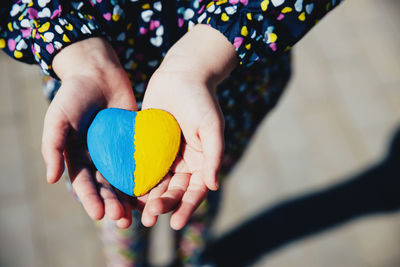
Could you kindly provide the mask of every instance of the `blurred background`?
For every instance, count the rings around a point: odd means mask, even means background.
[[[257,266],[348,266],[391,267],[400,266],[400,187],[400,2],[396,0],[347,0],[315,27],[294,49],[294,75],[289,87],[277,107],[263,123],[245,156],[223,188],[223,200],[220,214],[213,228],[217,239],[208,253],[218,261],[228,258],[242,264],[253,264]],[[1,52],[0,58],[0,266],[105,266],[101,246],[92,223],[78,203],[72,200],[63,182],[49,186],[45,181],[45,171],[40,152],[42,124],[47,104],[41,93],[41,80],[38,68],[17,63]],[[171,233],[167,226],[168,216],[163,216],[158,224],[152,237],[157,239],[152,248],[152,263],[157,266],[167,263],[171,258]]]

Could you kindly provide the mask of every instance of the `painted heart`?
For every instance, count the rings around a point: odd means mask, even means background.
[[[221,7],[219,7],[213,12],[218,15],[218,13],[219,15],[222,11]]]
[[[47,50],[49,54],[53,54],[54,50],[54,46],[50,43],[46,45],[46,50]]]
[[[44,7],[49,3],[50,3],[51,0],[38,0],[38,2],[39,6],[43,8]]]
[[[183,20],[190,20],[194,15],[195,14],[193,10],[189,8],[185,10],[183,18],[185,19]]]
[[[46,40],[46,42],[52,42],[52,41],[54,38],[54,33],[50,32],[45,32],[47,33],[43,33],[45,34],[43,35]]]
[[[154,9],[158,11],[161,11],[162,9],[162,4],[159,0],[157,3],[156,1],[153,5]]]
[[[16,46],[16,49],[20,51],[21,50],[27,49],[28,47],[28,46],[24,40],[25,39],[21,39]]]
[[[60,25],[56,25],[54,28],[56,32],[60,34],[64,33],[64,32]]]
[[[126,35],[125,32],[121,32],[117,37],[117,39],[116,37],[117,41],[124,41],[126,39]]]
[[[42,11],[38,12],[38,17],[41,18],[49,18],[51,16],[51,12],[49,8],[44,8]]]
[[[72,2],[70,3],[72,7],[76,10],[79,10],[83,7],[84,3],[82,2]]]
[[[137,112],[114,108],[111,108],[102,110],[98,113],[88,129],[87,138],[88,149],[93,162],[97,169],[105,178],[109,183],[121,191],[132,196],[140,196],[146,193],[152,188],[157,185],[160,181],[168,172],[179,150],[181,134],[180,128],[174,117],[166,111],[155,109],[150,109]]]
[[[84,34],[91,34],[91,31],[88,26],[84,24],[81,28],[80,31]]]
[[[207,9],[207,10],[209,13],[213,13],[215,11],[216,7],[215,6],[217,5],[210,5]]]
[[[33,46],[34,52],[40,53],[41,49],[41,47],[37,44],[35,43]]]
[[[311,4],[307,4],[305,7],[305,11],[306,9],[307,14],[311,15],[312,12],[314,8],[314,3],[309,3]]]
[[[164,33],[164,29],[163,25],[161,25],[157,28],[156,33],[157,36],[162,36]]]
[[[303,0],[297,0],[295,3],[295,9],[297,12],[301,12],[303,8]]]
[[[150,31],[153,31],[161,25],[160,21],[156,20],[150,20],[149,27]]]
[[[163,38],[161,36],[158,36],[150,38],[150,40],[151,44],[155,46],[156,47],[160,47],[163,41]]]
[[[286,1],[284,0],[271,0],[272,4],[276,7],[277,7],[281,5]]]
[[[20,27],[15,20],[12,24],[12,28],[15,30],[19,30],[20,28]],[[16,36],[16,40],[18,38],[22,38],[19,36],[17,38]]]
[[[10,15],[13,17],[17,15],[20,11],[20,9],[21,9],[19,5],[15,4],[12,6],[11,12],[10,10]]]
[[[123,11],[119,5],[115,5],[117,6],[114,6],[113,13],[115,15],[122,15],[123,13]]]
[[[103,17],[108,21],[110,21],[112,16],[111,13],[108,12],[108,13],[103,14]]]
[[[63,45],[61,45],[63,44],[57,41],[54,42],[54,47],[59,50],[60,49],[61,49]]]
[[[185,8],[183,7],[181,7],[177,9],[177,14],[184,14],[185,10]]]
[[[151,18],[152,17],[154,12],[151,10],[144,10],[141,14],[142,20],[145,22],[149,22]]]
[[[22,27],[26,28],[31,27],[31,25],[28,19],[23,19],[20,24]]]
[[[229,6],[225,8],[225,12],[229,15],[234,15],[232,14],[236,13],[237,9],[237,6]]]

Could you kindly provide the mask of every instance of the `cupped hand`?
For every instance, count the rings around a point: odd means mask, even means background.
[[[139,199],[143,206],[142,223],[146,226],[152,226],[156,223],[158,215],[173,211],[170,222],[172,228],[178,230],[184,227],[195,210],[207,196],[208,190],[217,190],[219,186],[218,181],[218,172],[223,154],[224,142],[224,120],[215,93],[216,86],[233,70],[237,63],[237,59],[234,47],[223,35],[216,30],[204,25],[196,25],[171,48],[160,67],[153,75],[146,90],[143,102],[142,109],[157,108],[170,112],[176,119],[182,130],[183,137],[181,150],[169,175],[145,197]]]
[[[146,226],[153,226],[157,220],[157,215],[174,210],[170,224],[173,229],[181,229],[187,222],[194,211],[205,198],[209,189],[218,190],[218,173],[224,146],[223,134],[224,120],[218,104],[215,97],[214,88],[210,88],[203,81],[188,73],[171,72],[159,70],[152,78],[146,91],[143,103],[143,109],[152,108],[158,108],[170,112],[176,119],[182,130],[183,138],[180,152],[171,171],[164,181],[148,194],[142,217],[142,223]]]
[[[111,46],[105,41],[99,38],[91,38],[71,45],[59,52],[53,60],[53,66],[56,73],[62,81],[62,85],[50,105],[45,116],[42,141],[42,154],[46,164],[47,172],[47,182],[52,183],[57,182],[63,174],[65,161],[68,170],[72,186],[89,216],[93,219],[99,220],[105,215],[116,222],[119,227],[128,228],[132,221],[131,211],[133,203],[132,199],[112,187],[95,168],[90,159],[86,145],[86,131],[91,120],[99,109],[114,107],[130,110],[137,110],[137,106],[129,79],[121,66]]]

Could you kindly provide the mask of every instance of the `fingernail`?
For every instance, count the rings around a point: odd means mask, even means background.
[[[50,182],[50,172],[48,168],[47,167],[46,174],[46,178],[47,182]]]
[[[149,213],[154,216],[158,216],[159,214],[158,209],[156,207],[152,206],[149,208]]]
[[[142,220],[141,220],[143,225],[146,227],[151,227],[152,222],[151,218],[150,218],[147,216],[142,216]]]
[[[219,180],[216,180],[215,185],[215,190],[218,190],[219,188]]]

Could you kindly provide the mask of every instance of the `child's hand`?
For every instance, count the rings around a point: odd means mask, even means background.
[[[90,161],[86,146],[86,131],[91,118],[99,109],[115,107],[131,110],[137,110],[137,106],[129,79],[120,65],[119,61],[110,45],[105,41],[99,38],[91,38],[71,45],[58,53],[53,61],[54,70],[62,81],[62,85],[49,107],[45,117],[42,144],[42,152],[47,168],[47,179],[50,184],[58,181],[63,173],[65,159],[73,188],[89,216],[96,220],[101,219],[105,214],[116,222],[119,227],[126,228],[131,224],[131,200],[124,194],[115,192],[95,168]]]
[[[151,108],[157,108],[169,111],[177,120],[182,130],[183,136],[181,152],[176,161],[173,169],[174,175],[166,178],[169,182],[165,181],[150,192],[143,214],[142,222],[146,226],[154,226],[157,217],[148,214],[156,215],[168,212],[180,205],[171,218],[171,228],[180,229],[207,194],[207,188],[214,190],[218,189],[217,174],[223,151],[223,118],[213,92],[214,88],[209,88],[207,84],[188,73],[167,72],[159,71],[153,77],[147,89],[142,109]]]
[[[158,215],[174,210],[170,224],[173,229],[182,229],[194,211],[206,196],[209,189],[218,190],[218,172],[221,162],[224,144],[223,136],[224,120],[215,93],[215,88],[230,72],[236,66],[236,56],[234,48],[220,33],[210,27],[202,25],[197,25],[174,45],[169,52],[160,67],[152,77],[147,88],[143,103],[143,109],[152,108],[158,108],[170,112],[177,120],[182,130],[183,136],[183,142],[180,153],[172,170],[173,174],[168,176],[144,198],[140,198],[145,203],[141,222],[146,226],[152,226],[156,223]]]

